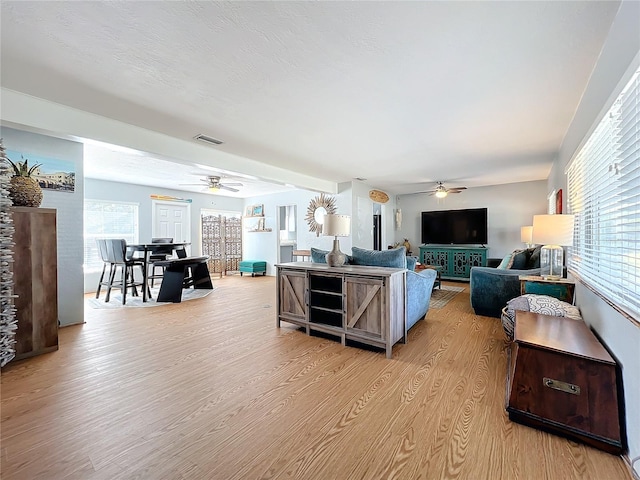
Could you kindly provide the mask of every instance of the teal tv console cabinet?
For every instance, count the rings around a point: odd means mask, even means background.
[[[420,253],[420,262],[426,265],[434,265],[442,267],[442,279],[468,280],[470,276],[470,269],[474,266],[486,266],[487,260],[487,247],[455,246],[430,245],[424,245],[419,247]]]

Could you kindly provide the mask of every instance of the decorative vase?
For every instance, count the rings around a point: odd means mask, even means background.
[[[42,201],[43,193],[36,178],[20,176],[14,176],[10,179],[9,188],[9,195],[13,202],[13,206],[39,207]]]
[[[411,245],[409,241],[405,237],[403,244],[405,246],[407,255],[409,255],[411,252]]]

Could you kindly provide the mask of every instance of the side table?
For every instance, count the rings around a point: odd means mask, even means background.
[[[575,282],[565,278],[555,279],[556,280],[546,279],[541,276],[528,276],[524,275],[519,277],[521,288],[521,294],[532,294],[545,295],[557,298],[574,305]]]
[[[616,364],[614,360],[583,321],[516,310],[514,341],[509,352],[506,395],[506,409],[511,420],[577,440],[616,455],[621,453],[625,446],[619,407],[619,388]]]

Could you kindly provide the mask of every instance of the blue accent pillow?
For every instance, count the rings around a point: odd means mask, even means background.
[[[412,256],[407,256],[406,258],[407,266],[406,268],[411,271],[415,271],[415,267],[419,258]]]
[[[526,267],[527,269],[531,269],[540,268],[540,260],[541,246],[536,246],[535,248],[529,249],[529,256]]]
[[[500,263],[496,268],[499,269],[507,269],[513,255],[513,253],[510,253],[504,257]]]
[[[404,246],[393,249],[380,251],[358,248],[360,247],[352,247],[352,263],[356,265],[377,266],[399,268],[407,268],[407,261],[406,250]]]
[[[328,251],[317,249],[312,247],[310,250],[311,252],[311,259],[313,263],[326,263],[326,254],[330,252]]]
[[[326,255],[330,252],[327,251],[311,247],[310,252],[311,250],[311,257],[312,263],[322,263],[326,264]],[[345,265],[353,264],[351,256],[345,254]]]
[[[507,268],[510,269],[522,270],[527,268],[526,267],[528,257],[528,253],[526,249],[524,250],[518,250],[514,251],[511,259],[510,264]]]

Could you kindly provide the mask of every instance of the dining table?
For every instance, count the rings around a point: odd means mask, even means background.
[[[153,250],[163,247],[168,251],[170,247],[173,252],[183,249],[192,243],[190,242],[185,242],[155,243],[151,242],[149,243],[127,244],[127,252],[133,255],[135,253],[142,253],[142,257],[138,257],[143,260],[143,302],[145,302],[149,299],[148,276],[149,257]]]

